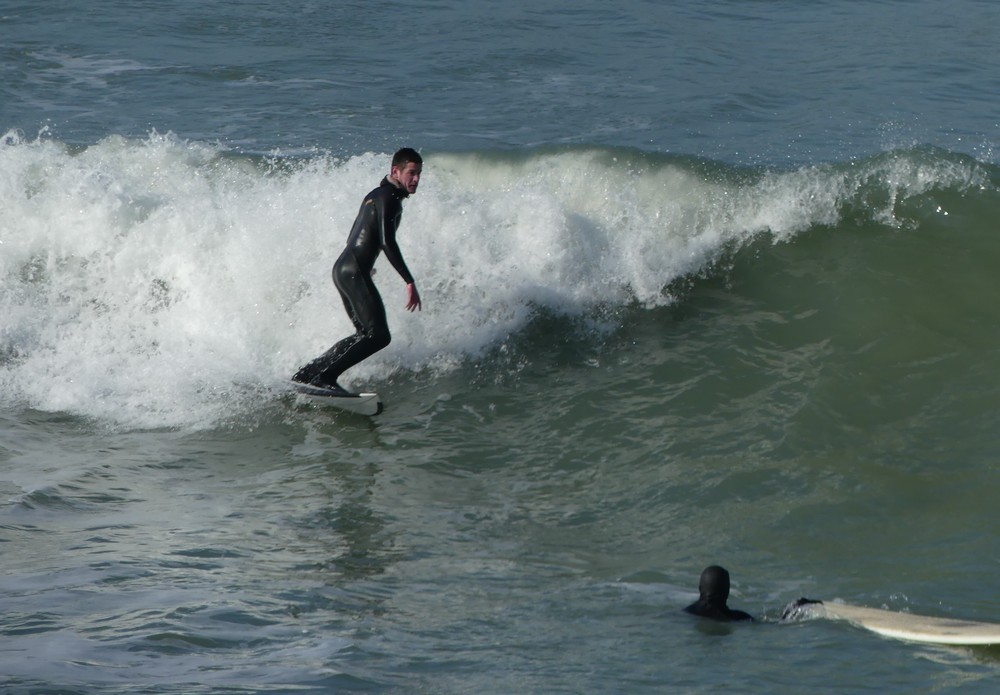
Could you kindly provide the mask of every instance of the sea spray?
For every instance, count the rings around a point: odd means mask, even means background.
[[[204,427],[270,400],[295,368],[353,330],[329,277],[362,197],[388,171],[388,154],[372,153],[341,160],[321,153],[299,158],[236,156],[223,148],[155,133],[140,141],[113,137],[77,151],[45,136],[32,141],[10,132],[0,142],[0,381],[5,403],[77,414],[129,427]],[[399,242],[426,304],[420,315],[405,312],[403,285],[389,264],[380,261],[376,279],[384,298],[394,339],[392,346],[353,370],[347,381],[378,382],[401,370],[447,370],[490,351],[520,331],[541,311],[585,320],[614,310],[669,305],[671,282],[710,270],[723,255],[762,235],[787,243],[806,230],[837,225],[846,215],[893,227],[917,212],[906,207],[930,190],[958,194],[992,185],[985,166],[965,157],[922,151],[888,153],[872,160],[777,171],[735,168],[708,161],[623,150],[577,148],[509,153],[428,154],[420,191],[406,202]]]

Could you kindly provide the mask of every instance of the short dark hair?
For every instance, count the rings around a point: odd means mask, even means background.
[[[406,147],[398,150],[394,155],[391,164],[392,168],[399,167],[404,167],[408,163],[415,163],[422,166],[423,160],[420,154],[413,148]]]

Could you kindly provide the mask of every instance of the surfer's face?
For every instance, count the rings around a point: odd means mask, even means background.
[[[390,174],[408,194],[412,194],[416,192],[418,186],[422,168],[422,165],[412,162],[408,162],[400,167],[392,167]]]

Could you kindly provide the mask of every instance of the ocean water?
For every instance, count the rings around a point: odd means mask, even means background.
[[[1000,650],[911,645],[829,620],[780,622],[781,607],[801,596],[1000,623],[996,591],[1000,441],[1000,275],[1000,57],[995,48],[1000,6],[990,2],[625,2],[457,3],[179,2],[0,3],[0,691],[7,693],[405,693],[996,692]],[[420,191],[406,202],[399,243],[425,300],[422,313],[405,312],[403,285],[387,262],[377,267],[394,343],[344,376],[348,386],[378,389],[387,409],[371,419],[297,404],[285,380],[300,365],[352,330],[328,276],[362,198],[387,172],[390,152],[407,144],[426,156]],[[754,614],[755,624],[708,624],[683,613],[707,564],[723,564],[733,575],[732,605]]]

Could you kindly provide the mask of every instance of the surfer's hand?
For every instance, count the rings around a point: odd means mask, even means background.
[[[406,309],[411,312],[417,310],[421,310],[422,304],[418,291],[413,283],[409,283],[406,287],[407,291],[407,300]]]
[[[803,606],[811,604],[820,604],[823,602],[802,597],[786,606],[783,611],[781,616],[781,620],[797,620],[802,618],[807,613],[803,610]]]

